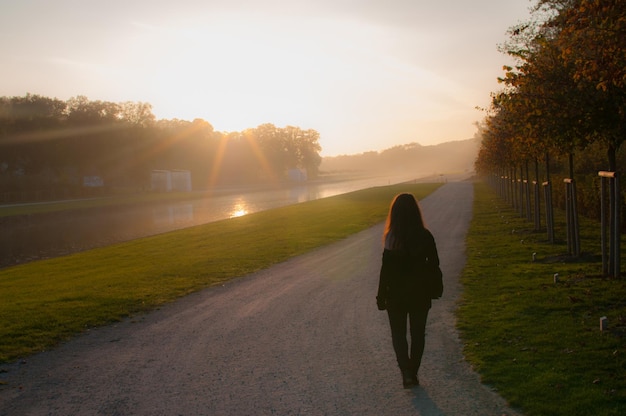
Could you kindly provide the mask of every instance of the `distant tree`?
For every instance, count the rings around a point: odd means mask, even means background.
[[[320,164],[322,159],[320,155],[321,147],[319,143],[320,135],[316,130],[308,129],[301,132],[298,138],[298,152],[299,166],[306,170],[309,177],[314,178],[318,176]]]
[[[52,182],[61,187],[79,188],[84,175],[96,175],[104,178],[107,185],[146,187],[150,184],[150,171],[154,169],[183,169],[191,171],[194,187],[204,188],[220,183],[255,183],[266,180],[283,179],[288,169],[294,167],[305,168],[313,177],[317,172],[320,162],[319,134],[314,130],[305,130],[291,126],[280,128],[268,123],[242,132],[216,132],[211,124],[204,120],[156,120],[150,104],[139,102],[121,102],[93,101],[80,95],[65,101],[27,94],[23,97],[0,97],[0,178],[7,176],[0,183],[0,190],[6,190],[16,175],[28,177],[28,188],[48,188]],[[49,180],[36,177],[43,172]]]
[[[118,117],[122,120],[134,126],[143,127],[145,128],[153,126],[156,120],[155,116],[152,112],[152,106],[148,103],[127,101],[119,104],[119,108]]]
[[[7,166],[4,172],[12,172],[19,171],[25,174],[32,174],[40,172],[43,168],[50,164],[50,160],[55,154],[54,136],[46,133],[61,128],[64,116],[65,105],[63,101],[35,95],[28,94],[23,97],[3,97],[0,102],[0,162]]]

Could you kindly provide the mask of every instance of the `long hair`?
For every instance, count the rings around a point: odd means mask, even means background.
[[[410,249],[413,245],[414,241],[425,228],[422,214],[417,201],[413,195],[408,193],[401,193],[396,196],[391,203],[383,236],[383,244],[389,248],[394,249]]]

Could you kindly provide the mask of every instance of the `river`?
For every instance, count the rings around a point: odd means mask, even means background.
[[[131,206],[93,208],[0,218],[2,230],[0,234],[0,269],[41,259],[55,257],[184,228],[253,213],[260,211],[332,196],[367,188],[405,182],[414,178],[394,176],[334,182],[305,184],[277,189],[233,191],[202,198],[192,198],[182,201]]]

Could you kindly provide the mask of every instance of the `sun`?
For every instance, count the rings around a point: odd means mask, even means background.
[[[323,59],[305,46],[311,42],[294,39],[279,30],[253,21],[246,21],[227,25],[220,23],[195,27],[171,28],[152,34],[152,44],[159,44],[158,55],[153,57],[155,63],[147,74],[153,110],[158,118],[177,118],[191,121],[196,118],[201,118],[209,122],[219,131],[239,131],[266,123],[279,125],[296,123],[295,116],[310,113],[302,104],[311,102],[317,81],[314,65],[316,58],[320,64]]]

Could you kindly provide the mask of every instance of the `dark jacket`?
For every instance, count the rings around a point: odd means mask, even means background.
[[[419,308],[429,308],[431,304],[431,297],[426,287],[424,275],[428,268],[439,267],[439,259],[434,238],[429,230],[424,230],[416,239],[415,243],[410,250],[391,249],[385,248],[383,252],[377,300],[378,309],[383,310],[389,308],[408,310]]]

